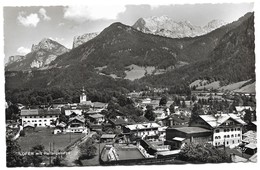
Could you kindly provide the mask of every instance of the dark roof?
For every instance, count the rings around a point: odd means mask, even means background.
[[[199,127],[180,127],[178,128],[169,128],[167,129],[172,129],[182,132],[189,134],[199,133],[210,132],[211,132],[211,130]]]
[[[180,123],[184,123],[189,122],[189,117],[185,116],[181,115],[183,116],[177,115],[173,114],[175,115],[171,115],[168,117],[164,119],[169,119],[167,120],[171,119],[175,121],[176,122]]]
[[[21,116],[36,116],[40,115],[38,116],[51,115],[58,115],[62,112],[58,109],[22,109],[21,112]]]

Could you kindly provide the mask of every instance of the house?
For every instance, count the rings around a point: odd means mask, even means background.
[[[171,149],[180,149],[184,144],[191,143],[205,143],[212,142],[212,131],[208,129],[200,127],[179,127],[177,128],[167,128],[166,131],[166,144],[167,144],[171,145]]]
[[[119,118],[120,119],[108,119],[108,121],[112,126],[112,128],[119,129],[123,129],[124,126],[131,124],[131,123],[123,119]]]
[[[87,116],[89,120],[92,124],[99,125],[101,125],[105,120],[105,116],[101,114],[97,113],[96,114],[88,115]]]
[[[254,111],[252,107],[250,106],[235,106],[236,113],[240,116],[244,116],[245,115],[245,111],[248,110],[252,111],[250,112]]]
[[[142,124],[137,124],[127,125],[123,128],[123,132],[125,133],[132,134],[136,135],[137,137],[149,139],[158,139],[160,134],[159,133],[159,129],[161,126],[159,124],[155,123],[140,123]]]
[[[67,104],[69,105],[64,106],[62,109],[67,117],[68,116],[69,116],[74,113],[74,114],[78,115],[82,115],[84,113],[88,112],[91,106],[87,105],[71,104]]]
[[[97,102],[93,102],[93,110],[95,110],[100,112],[105,109],[107,108],[108,104],[108,103]]]
[[[20,115],[20,117],[22,121],[22,125],[24,125],[28,123],[32,124],[36,127],[44,127],[51,126],[51,124],[55,122],[61,113],[62,112],[58,109],[22,109]]]
[[[253,155],[257,153],[257,144],[253,143],[251,143],[247,144],[244,148],[244,153],[249,155]]]
[[[173,127],[177,125],[186,126],[188,126],[190,118],[184,115],[171,114],[173,115],[171,115],[167,117],[162,120],[162,123],[164,126]]]
[[[209,129],[212,131],[213,135],[213,139],[212,144],[215,146],[237,146],[242,140],[242,129],[245,124],[246,126],[246,123],[240,118],[237,115],[233,114],[217,114],[215,115],[199,115],[199,117],[195,120],[193,120],[190,124],[190,126],[195,127],[200,127],[204,128]]]
[[[85,118],[82,116],[75,116],[77,117],[70,118],[67,125],[66,130],[66,132],[81,133],[88,133],[88,130],[86,126],[85,125]]]
[[[100,142],[113,142],[115,140],[116,136],[116,134],[102,134],[102,136],[100,138]]]

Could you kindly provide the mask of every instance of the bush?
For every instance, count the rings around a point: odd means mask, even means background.
[[[25,136],[25,131],[23,130],[20,131],[20,136],[23,137]]]

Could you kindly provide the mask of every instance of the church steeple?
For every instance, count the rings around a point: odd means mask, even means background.
[[[84,86],[83,86],[82,90],[82,94],[80,96],[80,103],[86,102],[87,100],[87,95],[86,97]]]

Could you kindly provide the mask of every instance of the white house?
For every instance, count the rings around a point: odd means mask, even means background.
[[[22,125],[29,124],[31,124],[38,127],[45,127],[50,126],[52,122],[56,121],[59,116],[61,112],[59,109],[22,109],[21,112],[20,117],[22,120]]]
[[[161,130],[161,126],[159,124],[155,123],[140,123],[142,124],[138,124],[126,125],[123,129],[124,133],[131,133],[139,137],[144,138],[146,138],[145,137],[149,139],[150,138],[155,138],[156,135],[160,136]]]
[[[211,129],[213,133],[212,140],[212,144],[215,146],[231,146],[229,147],[235,146],[242,142],[242,127],[247,124],[240,118],[237,115],[233,114],[220,114],[215,116],[211,115],[199,115],[198,119],[194,121],[192,121],[190,126],[201,127],[209,129]]]

